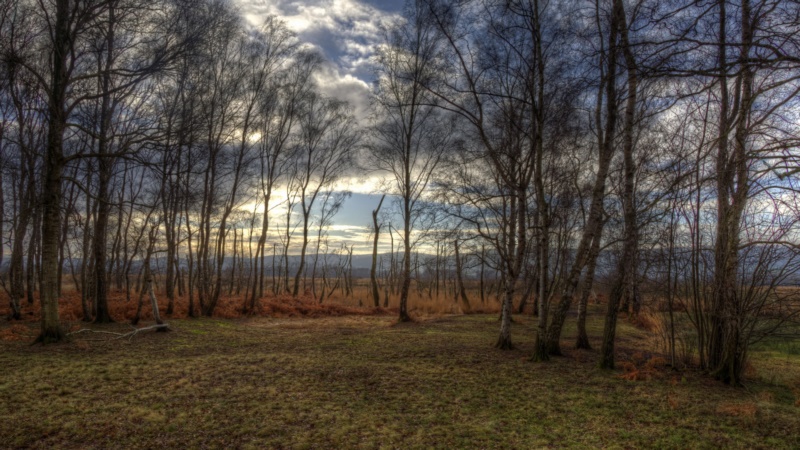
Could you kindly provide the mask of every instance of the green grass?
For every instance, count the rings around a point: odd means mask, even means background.
[[[800,356],[757,351],[752,361],[757,373],[746,389],[729,388],[694,372],[664,372],[649,381],[632,382],[596,368],[597,351],[571,351],[574,330],[567,328],[563,345],[568,355],[545,363],[529,363],[534,325],[531,317],[516,317],[513,332],[516,351],[500,351],[492,348],[499,327],[496,316],[475,315],[396,325],[390,317],[350,317],[315,319],[189,320],[172,321],[173,333],[142,332],[131,340],[91,341],[109,336],[85,333],[70,343],[52,346],[30,346],[28,342],[0,342],[0,448],[538,448],[542,447],[679,448],[799,448],[800,408],[794,405],[800,393]],[[646,333],[621,322],[618,357],[622,360],[645,348]],[[593,316],[589,333],[599,337],[602,318]],[[126,324],[97,329],[126,331]],[[783,373],[779,380],[768,375],[778,368]]]

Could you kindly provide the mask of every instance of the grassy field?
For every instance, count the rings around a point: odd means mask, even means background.
[[[647,333],[621,322],[618,356],[629,370],[612,372],[596,369],[597,351],[571,351],[548,363],[531,363],[533,318],[516,316],[513,332],[516,350],[504,352],[491,348],[499,328],[494,314],[447,317],[398,325],[391,316],[356,316],[321,318],[184,319],[171,321],[172,333],[142,332],[128,340],[101,333],[80,333],[69,343],[45,347],[31,346],[36,324],[0,325],[0,335],[21,337],[0,342],[0,448],[538,448],[542,447],[677,448],[800,448],[800,354],[794,346],[766,346],[755,353],[747,388],[729,388],[693,371],[673,372],[648,353]],[[590,320],[590,334],[599,337],[602,319],[596,312]],[[96,331],[128,332],[129,325],[92,326]],[[571,347],[572,329],[566,329],[564,347]]]

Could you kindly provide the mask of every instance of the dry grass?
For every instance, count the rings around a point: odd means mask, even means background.
[[[663,357],[639,351],[637,351],[631,357],[629,361],[624,361],[619,365],[623,368],[623,373],[619,375],[620,378],[631,381],[649,381],[655,378],[663,378],[667,372],[667,361]]]
[[[29,335],[29,328],[23,324],[17,323],[16,324],[12,324],[8,327],[0,330],[0,340],[11,341],[22,341],[30,339]]]
[[[534,320],[516,315],[512,330],[517,350],[500,352],[491,346],[499,331],[496,314],[447,317],[401,325],[388,316],[366,316],[171,320],[172,333],[141,333],[132,340],[109,340],[100,334],[80,333],[70,343],[32,347],[28,341],[0,341],[0,365],[5,368],[0,383],[0,448],[541,448],[545,447],[612,448],[798,448],[800,423],[794,396],[787,398],[779,386],[754,380],[747,391],[728,388],[692,371],[664,372],[657,356],[649,353],[641,330],[620,322],[620,359],[635,365],[638,371],[657,370],[659,374],[633,383],[596,368],[598,352],[568,349],[575,327],[570,323],[565,331],[566,357],[540,364],[528,362],[533,348]],[[588,323],[591,341],[597,348],[602,327],[602,311],[594,307]],[[126,324],[92,325],[92,330],[118,332],[129,329]],[[25,327],[32,336],[36,323],[17,323],[14,330]],[[797,359],[783,373],[799,376]],[[9,323],[1,323],[0,333],[11,329]]]
[[[140,333],[133,339],[115,339],[106,333],[129,332],[128,324],[82,325],[79,296],[68,291],[59,305],[69,331],[88,328],[95,332],[75,334],[67,344],[30,346],[37,332],[38,307],[26,307],[26,321],[0,323],[0,364],[5,371],[0,379],[0,448],[496,448],[585,447],[732,448],[800,448],[800,356],[790,346],[754,349],[746,390],[727,387],[692,369],[668,369],[662,353],[653,353],[653,338],[662,325],[657,314],[636,323],[619,322],[617,353],[621,371],[609,372],[597,370],[598,351],[573,350],[574,322],[568,320],[562,343],[566,356],[543,364],[530,363],[535,322],[530,316],[515,316],[512,336],[517,349],[505,352],[491,348],[498,331],[496,309],[490,314],[453,315],[462,312],[453,298],[411,298],[411,307],[417,323],[396,323],[396,297],[386,309],[365,306],[367,287],[359,286],[350,298],[333,297],[321,305],[309,298],[264,297],[255,316],[241,317],[242,297],[224,297],[214,318],[185,319],[186,305],[180,299],[169,322],[173,333]],[[604,306],[591,304],[588,325],[590,340],[596,350],[602,333]],[[111,300],[112,314],[119,322],[131,318],[136,306],[116,294]],[[149,303],[145,304],[145,321],[149,320]]]
[[[429,297],[424,290],[420,292],[413,284],[409,294],[408,306],[411,313],[423,316],[429,316],[459,314],[464,313],[461,303],[452,294],[444,295],[441,291],[439,296],[434,294]],[[354,307],[373,305],[370,287],[366,284],[368,280],[360,280],[353,289],[351,296],[347,298],[339,289],[326,301]],[[484,302],[480,302],[480,292],[476,289],[467,289],[467,293],[470,303],[470,313],[500,313],[500,303],[495,294],[486,294]],[[399,307],[399,292],[392,294],[390,291],[388,307],[394,309]],[[384,305],[384,292],[380,291],[380,304]]]
[[[636,327],[652,332],[657,332],[665,326],[661,317],[648,311],[643,311],[638,314],[629,317],[629,321]]]
[[[369,289],[362,279],[360,285],[356,285],[351,295],[346,296],[338,290],[320,304],[308,291],[296,299],[287,294],[274,295],[270,294],[260,299],[255,315],[273,317],[312,317],[353,315],[396,314],[399,303],[399,296],[390,294],[388,307],[374,308]],[[452,297],[419,295],[417,289],[412,289],[409,298],[409,308],[412,316],[423,318],[464,313],[461,307]],[[80,321],[83,316],[80,294],[66,285],[59,301],[59,314],[62,321],[69,323]],[[117,321],[131,321],[135,316],[138,300],[136,295],[128,302],[124,293],[112,290],[109,294],[110,316]],[[242,307],[245,302],[244,295],[222,295],[212,316],[229,319],[242,317]],[[158,292],[159,310],[164,318],[188,318],[188,300],[185,296],[175,298],[173,315],[166,317],[167,302],[166,295]],[[492,295],[481,305],[478,293],[470,291],[468,295],[473,298],[470,313],[494,313],[500,310],[499,301]],[[34,304],[23,303],[23,321],[39,320],[40,306],[37,293]],[[10,312],[6,294],[0,291],[0,316],[8,316]],[[145,297],[141,319],[147,321],[153,318],[151,304]],[[381,293],[381,306],[385,302]],[[199,309],[195,300],[196,314]]]
[[[758,406],[752,402],[737,402],[733,403],[721,403],[717,408],[717,413],[723,415],[748,418],[754,418],[758,412]]]
[[[389,314],[393,312],[383,308],[359,308],[346,306],[339,303],[320,304],[307,297],[294,298],[289,295],[261,298],[255,315],[275,317],[292,317],[303,316],[316,317],[323,316]],[[109,307],[112,318],[117,321],[130,321],[135,317],[137,306],[136,300],[126,301],[124,294],[111,292],[109,296]],[[75,292],[63,292],[59,302],[59,316],[63,322],[78,322],[83,316],[80,295]],[[214,317],[230,319],[243,317],[242,308],[245,300],[243,296],[222,296],[214,312]],[[176,298],[173,314],[168,318],[179,319],[188,318],[188,301],[184,298]],[[23,321],[39,320],[40,304],[37,299],[33,305],[23,304]],[[147,301],[143,304],[141,319],[147,321],[153,319],[151,303]],[[167,308],[165,298],[161,297],[158,305],[163,318]],[[3,302],[4,308],[0,308],[0,314],[9,315],[8,302]],[[199,314],[199,309],[195,303],[195,314]]]

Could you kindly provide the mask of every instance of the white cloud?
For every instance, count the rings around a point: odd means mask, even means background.
[[[324,65],[315,78],[322,92],[326,95],[342,100],[346,101],[351,105],[358,120],[361,121],[369,115],[369,103],[370,87],[367,82],[352,75],[347,73],[343,73],[340,68],[332,64]]]
[[[339,191],[347,190],[355,194],[379,194],[383,181],[383,177],[374,174],[367,176],[358,176],[344,177],[336,184],[335,189]]]
[[[326,57],[327,61],[316,76],[316,80],[323,94],[350,102],[358,120],[365,124],[368,115],[371,84],[373,80],[372,57],[382,40],[382,27],[399,18],[397,7],[403,2],[387,0],[231,0],[239,7],[244,18],[255,26],[259,26],[267,16],[276,16],[285,22],[288,28],[296,33],[303,45],[317,50]],[[381,193],[380,174],[372,173],[358,175],[359,168],[354,167],[349,176],[342,179],[336,186],[336,190],[348,190],[356,194],[346,202],[345,210],[335,219],[330,231],[331,243],[343,241],[357,244],[356,253],[370,251],[367,226],[371,223],[370,211],[376,206],[379,197],[370,200],[369,205],[363,204],[365,195]],[[280,189],[274,193],[270,214],[273,219],[270,226],[269,238],[271,242],[279,241],[285,225],[286,195]],[[263,206],[251,203],[241,208],[249,212],[263,213]],[[380,8],[369,5],[365,1],[375,2]],[[388,249],[382,241],[381,252]],[[356,201],[359,194],[363,197]]]
[[[322,93],[350,102],[360,120],[366,117],[372,72],[370,65],[370,59],[381,40],[381,28],[399,17],[396,12],[388,12],[357,0],[310,0],[301,2],[293,0],[235,0],[247,20],[257,25],[268,15],[275,15],[285,21],[290,29],[297,33],[301,41],[321,51],[330,62],[317,77]]]

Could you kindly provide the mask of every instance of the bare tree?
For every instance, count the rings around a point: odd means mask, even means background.
[[[627,82],[627,94],[623,130],[623,167],[624,175],[623,202],[624,234],[623,251],[619,262],[618,277],[610,294],[605,323],[601,354],[600,367],[613,369],[615,365],[614,345],[616,329],[617,311],[623,296],[634,298],[638,296],[636,277],[638,250],[638,234],[639,228],[637,223],[634,186],[636,168],[633,157],[634,124],[638,91],[638,68],[629,37],[626,13],[622,0],[614,0],[612,8],[611,28],[616,28],[620,38],[619,44],[610,41],[610,46],[620,46],[624,59],[628,77]],[[609,36],[617,35],[613,30]],[[639,303],[635,298],[633,303]]]
[[[102,97],[97,91],[89,88],[90,84],[100,78],[103,68],[90,63],[91,52],[82,51],[96,41],[97,23],[108,23],[117,2],[112,0],[85,3],[66,0],[59,0],[52,4],[20,2],[18,7],[29,7],[36,17],[35,29],[41,31],[26,46],[26,52],[19,52],[17,46],[2,45],[4,59],[14,61],[34,78],[47,99],[46,117],[47,129],[44,151],[41,202],[41,277],[42,323],[41,332],[37,340],[44,343],[58,341],[65,337],[58,320],[58,301],[65,234],[60,212],[63,195],[61,186],[65,167],[73,160],[88,156],[81,153],[65,153],[65,134],[68,129],[84,132],[69,121],[79,106]],[[162,8],[146,9],[155,18],[148,42],[148,57],[141,59],[132,71],[123,72],[128,80],[105,91],[116,92],[131,89],[168,64],[183,48],[184,41],[170,39],[174,23],[171,19],[182,13],[171,2]]]
[[[544,142],[548,103],[546,93],[550,85],[550,56],[544,51],[554,37],[543,28],[548,12],[546,6],[535,1],[466,3],[460,6],[428,1],[429,18],[447,44],[451,70],[444,72],[442,81],[427,86],[444,108],[456,112],[470,127],[473,140],[481,145],[458,162],[458,178],[451,181],[449,200],[459,205],[456,214],[475,228],[476,232],[489,242],[498,256],[504,290],[498,348],[511,348],[510,326],[513,301],[529,250],[529,212],[535,211],[534,229],[537,239],[536,249],[540,276],[545,282],[539,282],[540,320],[535,359],[547,359],[542,324],[546,324],[549,293],[545,292],[549,270],[550,208],[546,186]],[[492,173],[484,176],[487,165]],[[531,198],[536,206],[531,208]]]
[[[296,168],[294,172],[302,221],[302,237],[299,262],[291,293],[296,298],[299,294],[300,283],[306,264],[306,253],[309,241],[310,220],[313,208],[320,194],[338,180],[347,168],[352,166],[354,154],[360,137],[355,127],[355,120],[346,103],[322,97],[310,92],[303,101],[299,124],[297,148],[294,153]]]
[[[262,224],[255,254],[253,287],[246,311],[252,311],[255,307],[257,298],[263,294],[265,261],[266,253],[265,247],[269,228],[269,216],[272,206],[273,193],[279,182],[284,179],[288,171],[284,170],[290,159],[288,154],[296,124],[299,117],[300,103],[313,86],[311,77],[322,62],[318,54],[309,52],[302,52],[295,57],[290,65],[276,80],[272,95],[266,96],[262,99],[261,110],[259,149],[260,173],[259,182],[264,211],[262,218]],[[273,257],[273,267],[275,262]]]
[[[313,297],[317,299],[317,278],[320,252],[323,239],[328,237],[327,230],[333,222],[333,218],[339,211],[343,205],[345,200],[351,196],[350,191],[335,191],[333,187],[321,193],[323,199],[318,218],[317,220],[318,224],[316,244],[316,248],[312,270],[311,281],[311,289]]]
[[[34,242],[38,233],[34,225],[40,187],[37,182],[40,172],[41,161],[38,149],[42,147],[45,129],[39,112],[46,104],[35,78],[15,58],[8,58],[3,66],[5,76],[1,88],[3,111],[3,128],[0,144],[3,148],[3,172],[8,172],[11,181],[10,188],[13,214],[9,223],[10,248],[11,252],[8,270],[8,285],[4,285],[8,292],[11,309],[11,319],[21,319],[21,301],[25,298],[26,283],[25,268],[31,266],[23,261],[26,253],[26,236],[29,243]],[[25,34],[34,24],[30,16],[23,14],[15,21],[9,18],[4,23],[3,33],[11,54],[18,55],[30,50],[23,49],[32,37]],[[23,12],[27,10],[22,4]]]
[[[411,266],[412,250],[417,239],[413,234],[416,223],[423,218],[422,211],[426,204],[424,195],[445,153],[452,142],[453,123],[450,117],[435,106],[436,100],[424,86],[431,84],[436,72],[441,44],[433,23],[427,19],[426,8],[422,0],[410,3],[405,23],[396,25],[387,32],[387,45],[378,51],[379,70],[375,93],[376,123],[371,129],[371,142],[369,146],[370,165],[389,174],[391,191],[399,200],[399,210],[403,226],[400,233],[403,243],[399,320],[409,322],[408,301],[412,275]]]

